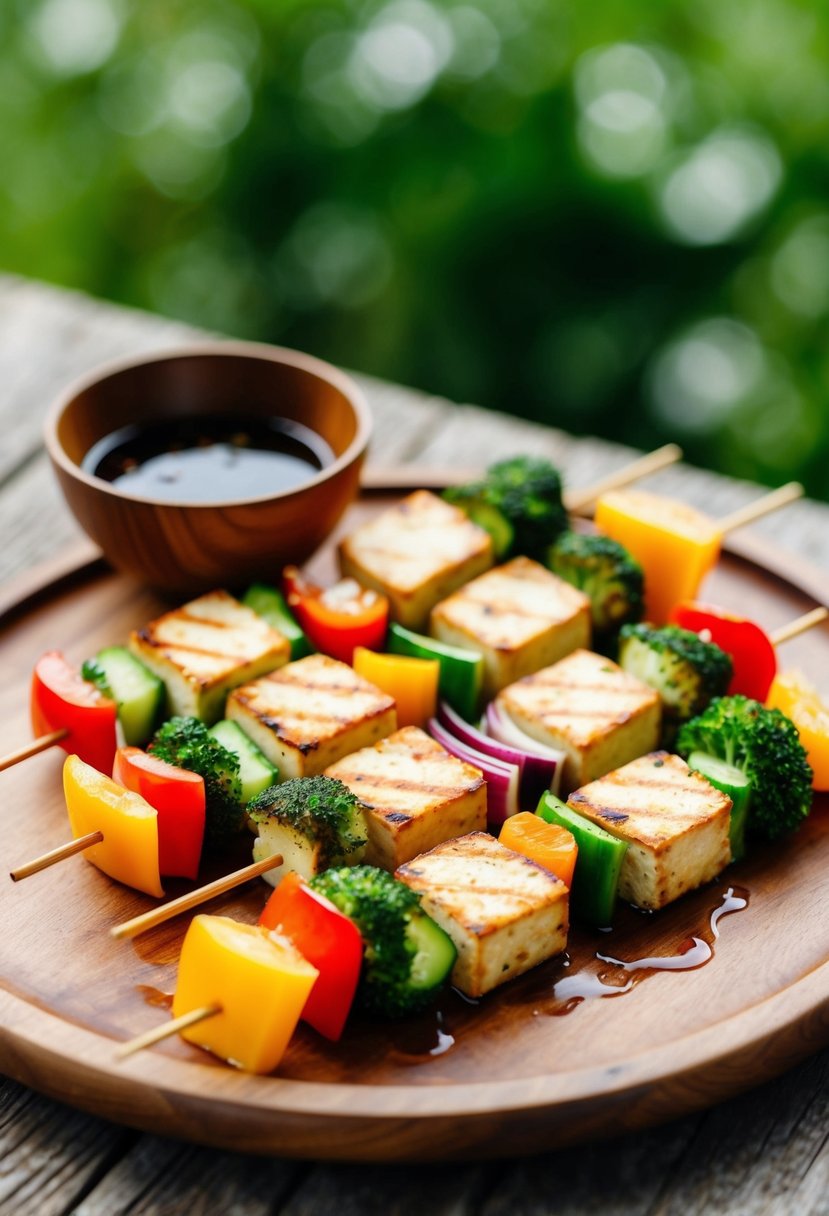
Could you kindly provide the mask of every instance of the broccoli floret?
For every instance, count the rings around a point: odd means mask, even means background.
[[[446,490],[443,496],[463,509],[492,535],[496,557],[502,559],[519,553],[543,562],[549,546],[568,525],[567,513],[562,501],[561,479],[555,467],[542,457],[519,456],[493,464],[487,470],[485,477],[479,481]]]
[[[282,866],[266,873],[264,878],[276,886],[286,870],[295,870],[307,879],[333,866],[356,864],[361,859],[367,840],[367,826],[362,808],[353,792],[339,780],[321,775],[307,778],[298,778],[268,787],[248,804],[247,815],[259,832],[253,853],[256,860],[279,853],[285,858]]]
[[[209,732],[206,726],[196,718],[175,716],[160,726],[147,749],[159,759],[201,775],[204,779],[206,803],[205,848],[218,851],[242,830],[244,819],[244,806],[241,795],[240,768],[239,758],[219,743]]]
[[[552,572],[586,594],[590,599],[594,633],[599,640],[614,634],[623,624],[641,621],[644,609],[644,577],[642,568],[621,544],[607,536],[565,531],[548,551],[547,563]]]
[[[741,695],[716,698],[704,712],[683,726],[678,736],[678,751],[686,758],[693,752],[702,752],[722,759],[742,770],[751,782],[748,828],[772,840],[796,829],[810,812],[812,801],[812,772],[794,724],[777,709],[767,709],[757,702]]]
[[[388,1016],[403,1016],[424,1007],[448,975],[456,959],[456,951],[450,937],[421,910],[419,894],[384,871],[371,866],[362,865],[328,870],[313,879],[310,886],[329,899],[356,924],[364,941],[364,963],[358,996],[363,1008]]]
[[[620,631],[619,663],[622,668],[656,690],[662,699],[665,718],[669,726],[686,721],[702,711],[714,697],[725,693],[732,675],[732,659],[714,643],[704,641],[697,633],[674,626],[656,627],[647,623],[626,624]]]

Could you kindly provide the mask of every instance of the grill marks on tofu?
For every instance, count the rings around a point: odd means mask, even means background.
[[[339,779],[353,791],[365,809],[369,840],[365,861],[393,872],[399,865],[445,841],[486,827],[486,786],[480,770],[457,759],[418,727],[406,727],[373,746],[348,755],[326,770],[327,775]]]
[[[396,728],[396,710],[394,700],[358,675],[347,665],[323,655],[311,655],[236,690],[228,697],[227,716],[237,721],[278,769],[282,778],[316,775],[344,755],[390,734]]]
[[[421,895],[423,908],[452,938],[459,952],[451,981],[469,996],[479,996],[565,949],[568,924],[568,891],[564,883],[537,864],[499,844],[486,833],[475,832],[443,844],[403,865],[396,874]]]
[[[195,716],[211,722],[220,716],[226,693],[235,686],[287,663],[290,656],[290,645],[287,639],[251,610],[223,590],[216,590],[157,618],[130,636],[129,648],[166,683],[169,707],[176,713]]]
[[[657,909],[715,877],[731,859],[729,836],[730,799],[689,768],[681,758],[661,751],[642,757],[570,794],[569,805],[629,845],[620,874],[620,895],[641,908]]]
[[[590,604],[586,596],[536,562],[524,557],[519,557],[478,577],[435,607],[431,615],[430,628],[433,636],[450,643],[481,650],[485,660],[485,692],[490,698],[507,684],[564,656],[576,648],[589,645],[591,632]]]
[[[656,747],[660,731],[661,707],[658,694],[609,660],[586,650],[577,650],[560,662],[528,676],[503,690],[498,699],[502,708],[526,733],[549,746],[563,748],[567,755],[563,777],[566,788],[572,789]]]
[[[340,544],[338,554],[342,573],[388,596],[393,619],[413,629],[424,629],[431,607],[458,587],[493,564],[492,543],[488,533],[472,522],[463,511],[427,491],[416,491],[398,504],[360,527]]]

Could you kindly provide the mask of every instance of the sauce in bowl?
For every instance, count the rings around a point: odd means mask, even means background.
[[[334,454],[326,441],[313,430],[291,419],[237,414],[198,415],[120,428],[101,439],[84,455],[81,469],[130,493],[171,503],[203,503],[269,496],[298,487],[334,461]]]

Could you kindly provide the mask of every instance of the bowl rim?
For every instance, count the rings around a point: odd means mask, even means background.
[[[365,394],[353,378],[332,364],[315,356],[289,348],[263,343],[235,340],[205,340],[191,342],[135,357],[121,357],[103,362],[70,382],[53,401],[47,412],[43,427],[45,447],[52,462],[73,479],[100,493],[107,494],[122,501],[168,509],[211,510],[277,502],[311,490],[333,479],[365,454],[372,432],[372,415]],[[292,366],[333,386],[345,396],[355,413],[356,431],[346,450],[330,464],[299,485],[269,494],[204,501],[172,501],[121,489],[110,482],[86,472],[68,456],[58,435],[59,421],[70,404],[80,393],[119,374],[144,366],[203,356],[247,358]]]

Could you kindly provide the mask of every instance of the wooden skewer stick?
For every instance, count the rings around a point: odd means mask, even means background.
[[[102,842],[104,838],[102,831],[94,831],[64,844],[9,872],[12,881],[17,882],[52,866],[89,848],[94,845]]]
[[[718,528],[724,534],[742,527],[802,497],[804,490],[802,484],[795,482],[790,482],[737,510],[718,521]]]
[[[580,490],[565,492],[564,499],[568,511],[575,513],[586,509],[605,493],[623,487],[673,464],[681,459],[683,451],[675,444],[671,443],[663,446],[626,465],[590,486]]]
[[[770,635],[770,640],[775,647],[809,630],[829,618],[829,611],[826,607],[820,606],[801,616],[780,628]]]
[[[194,1009],[130,1040],[118,1047],[115,1052],[116,1059],[122,1059],[157,1043],[217,1014],[222,1012],[222,1006],[218,1004],[212,1004]]]
[[[0,758],[0,772],[30,757],[48,749],[66,737],[69,733],[67,729],[61,729],[39,737],[30,743]]]
[[[275,868],[283,863],[283,856],[275,854],[225,876],[172,901],[111,928],[110,935],[118,939],[134,937],[166,921]]]

